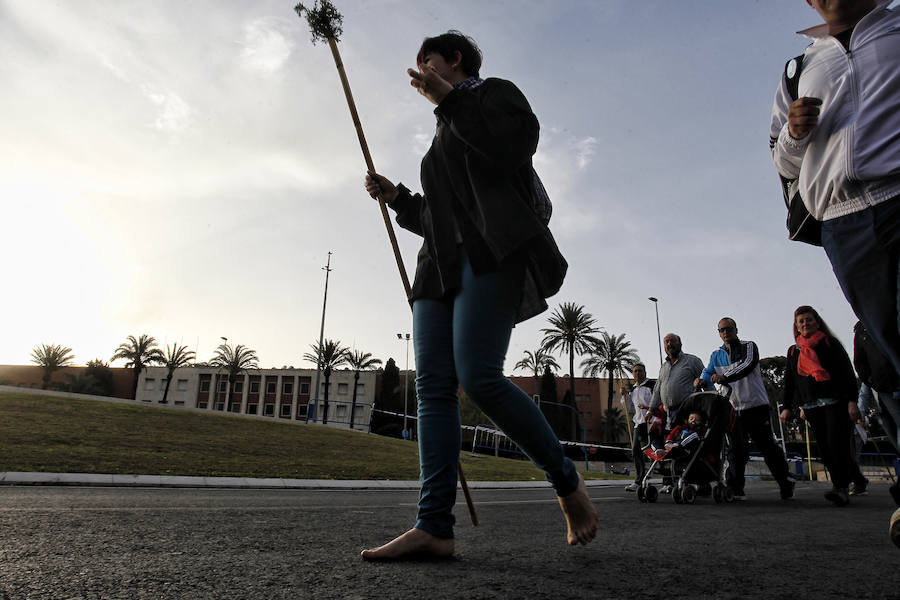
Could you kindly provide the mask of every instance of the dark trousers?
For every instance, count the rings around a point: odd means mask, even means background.
[[[649,443],[647,425],[644,423],[635,426],[633,434],[633,443],[632,448],[635,471],[635,481],[639,482],[644,476],[646,472],[646,467],[645,463],[646,459],[642,449]]]
[[[848,408],[846,403],[838,402],[834,404],[804,410],[808,423],[813,430],[824,465],[829,469],[834,487],[847,488],[851,479],[852,460]]]
[[[779,484],[784,484],[788,479],[789,471],[782,448],[778,445],[772,433],[770,412],[769,405],[761,405],[740,411],[735,411],[736,416],[734,429],[731,436],[734,459],[733,472],[731,484],[736,493],[741,494],[744,488],[745,480],[744,476],[746,463],[749,459],[749,448],[747,437],[751,439],[762,455],[771,473]]]
[[[866,329],[895,367],[900,373],[900,325],[898,321],[898,270],[900,259],[900,197],[896,197],[862,211],[822,222],[822,242],[838,281],[846,298]]]

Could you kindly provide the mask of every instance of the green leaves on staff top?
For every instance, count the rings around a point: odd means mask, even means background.
[[[319,40],[326,41],[330,38],[334,38],[337,41],[342,33],[342,17],[332,3],[327,0],[316,0],[312,9],[306,8],[302,3],[298,3],[293,10],[303,19],[303,12],[307,13],[305,17],[310,27],[312,35],[311,41],[315,44]]]

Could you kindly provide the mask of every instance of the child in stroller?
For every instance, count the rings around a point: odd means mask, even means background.
[[[660,491],[649,481],[654,472],[673,482],[671,492],[676,503],[693,503],[699,490],[708,489],[717,503],[733,501],[733,492],[726,483],[729,444],[726,437],[732,422],[732,409],[727,397],[731,389],[723,385],[719,391],[701,391],[690,395],[681,406],[673,421],[676,425],[663,442],[661,436],[651,437],[651,442],[643,451],[652,461],[638,489],[638,499],[642,502],[655,502]]]

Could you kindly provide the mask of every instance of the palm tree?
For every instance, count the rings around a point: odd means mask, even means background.
[[[627,432],[628,423],[625,416],[621,411],[618,406],[613,406],[607,410],[600,420],[602,428],[605,434],[606,440],[610,442],[615,442],[623,434]]]
[[[581,363],[584,375],[590,377],[597,377],[605,371],[608,375],[608,402],[607,411],[612,410],[613,392],[614,387],[613,380],[617,374],[620,379],[627,378],[635,363],[640,360],[636,349],[631,348],[631,343],[625,340],[625,334],[617,335],[601,332],[602,339],[598,340],[591,349],[588,358]]]
[[[232,382],[236,380],[238,376],[249,370],[258,368],[258,358],[255,351],[239,344],[233,347],[226,342],[217,347],[215,356],[209,362],[209,367],[226,370],[227,374],[227,386],[225,411],[230,413],[233,386]]]
[[[533,352],[525,350],[525,357],[515,364],[514,370],[521,369],[531,371],[537,382],[546,368],[550,368],[558,371],[560,367],[552,355],[543,348],[538,348]]]
[[[372,358],[372,353],[363,353],[362,351],[354,350],[347,356],[346,363],[355,371],[354,376],[354,384],[352,398],[349,429],[354,429],[354,420],[357,394],[358,382],[361,370],[369,370],[383,363],[380,359]]]
[[[42,379],[42,389],[47,389],[51,379],[53,372],[63,367],[71,365],[74,359],[71,348],[55,345],[42,344],[33,348],[32,357],[32,361],[43,369],[44,373]]]
[[[588,353],[597,340],[593,335],[599,331],[594,325],[595,321],[592,315],[586,312],[583,306],[572,302],[561,304],[548,319],[552,327],[541,330],[544,335],[542,342],[542,348],[549,352],[557,351],[561,353],[568,352],[569,356],[569,375],[570,397],[574,403],[575,399],[574,380],[574,359],[575,353],[582,354]],[[574,405],[572,418],[573,430],[576,430],[575,411]]]
[[[329,382],[333,368],[346,364],[350,350],[341,345],[339,341],[325,338],[321,353],[319,351],[319,344],[315,343],[310,345],[312,352],[303,354],[303,359],[312,362],[317,363],[317,368],[322,369],[325,380],[325,388],[323,404],[323,415],[322,424],[327,425],[329,389]],[[321,354],[321,361],[319,364],[319,357]]]
[[[143,334],[138,338],[128,335],[127,342],[120,345],[110,360],[126,359],[126,367],[134,367],[132,398],[136,398],[138,382],[142,370],[153,363],[165,363],[165,357],[158,347],[154,337]]]
[[[175,344],[172,346],[167,346],[165,360],[163,364],[167,369],[166,384],[164,394],[160,403],[167,403],[167,397],[170,386],[171,380],[176,369],[188,366],[195,358],[195,352],[187,350],[187,346],[181,346]]]

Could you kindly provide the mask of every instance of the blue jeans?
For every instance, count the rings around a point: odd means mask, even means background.
[[[842,290],[854,312],[885,355],[889,358],[896,370],[900,372],[900,279],[900,196],[861,211],[826,221],[822,225],[822,242]]]
[[[524,266],[508,266],[499,272],[475,276],[465,254],[461,250],[462,278],[461,289],[450,299],[418,299],[413,302],[413,328],[417,372],[418,420],[421,484],[416,527],[440,538],[452,538],[460,446],[460,417],[457,393],[459,385],[478,407],[545,472],[558,495],[565,496],[577,489],[578,475],[573,462],[565,457],[561,445],[542,413],[529,396],[507,379],[502,372],[523,284]]]

